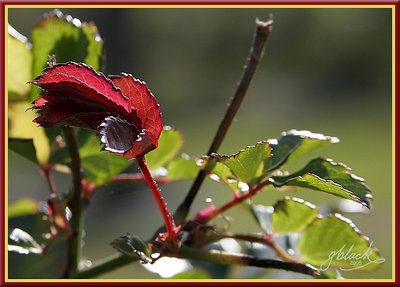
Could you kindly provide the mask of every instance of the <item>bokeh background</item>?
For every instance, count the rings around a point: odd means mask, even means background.
[[[312,153],[287,168],[292,171],[302,167],[309,160],[320,155],[345,163],[352,168],[355,174],[365,178],[374,195],[373,210],[369,213],[341,213],[353,221],[374,243],[386,261],[377,272],[342,272],[345,278],[391,278],[392,252],[392,107],[391,10],[387,8],[246,8],[139,8],[67,8],[60,11],[87,22],[95,22],[105,43],[105,58],[103,71],[107,74],[130,73],[147,83],[161,106],[165,123],[182,131],[185,138],[184,152],[198,158],[206,152],[223,114],[240,78],[248,54],[256,17],[266,20],[271,12],[275,21],[265,54],[244,103],[220,149],[220,154],[231,154],[258,141],[279,137],[281,132],[293,129],[303,129],[339,137],[341,142]],[[95,194],[85,216],[85,243],[82,256],[93,261],[114,253],[109,244],[115,238],[129,232],[148,238],[163,223],[150,192],[145,184],[128,184],[103,187]],[[9,156],[9,203],[21,197],[32,197],[42,202],[48,198],[47,183],[35,167],[10,151]],[[335,197],[314,191],[304,190],[284,193],[268,190],[253,199],[258,204],[271,205],[286,195],[299,197],[326,208],[339,207],[342,201]],[[8,10],[9,22],[15,29],[29,38],[33,26],[43,13],[50,12],[53,8],[13,8]],[[205,199],[211,197],[218,206],[232,197],[230,191],[208,179],[203,186],[192,209],[192,215],[201,208],[206,207]],[[191,180],[162,186],[163,195],[171,211],[175,210],[191,185]],[[132,264],[106,275],[101,278],[158,278],[137,264]],[[249,232],[258,231],[253,219],[239,208],[226,213],[237,220],[231,226],[233,231]],[[69,175],[55,174],[57,188],[66,194],[71,186]]]

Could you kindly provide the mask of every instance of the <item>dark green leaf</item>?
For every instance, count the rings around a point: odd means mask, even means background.
[[[11,203],[8,207],[8,217],[9,219],[15,217],[23,216],[38,213],[38,205],[37,201],[31,198],[21,198]]]
[[[363,179],[351,173],[349,168],[343,164],[334,162],[331,160],[318,158],[311,161],[306,167],[299,171],[288,176],[273,176],[270,179],[274,186],[280,187],[285,185],[292,186],[296,186],[318,190],[322,191],[361,203],[362,204],[369,208],[369,202],[372,198],[369,187],[365,183]]]
[[[166,168],[168,173],[168,179],[173,180],[177,180],[190,179],[195,178],[199,170],[199,166],[197,165],[195,160],[191,158],[187,155],[186,154],[182,154],[182,156],[178,158],[174,159],[168,163]]]
[[[8,27],[7,49],[8,53],[8,67],[7,75],[8,99],[9,101],[20,100],[26,100],[29,94],[30,87],[25,83],[32,79],[32,56],[31,45],[28,41],[27,38],[19,33],[9,24]]]
[[[65,238],[61,237],[52,241],[52,242],[44,255],[33,254],[22,254],[15,252],[8,252],[8,277],[13,279],[22,278],[28,279],[39,278],[43,278],[47,279],[54,278],[61,278],[65,273],[67,250],[67,246]],[[50,232],[50,225],[48,221],[43,220],[43,214],[38,212],[38,213],[28,215],[9,218],[8,225],[9,233],[16,228],[23,230],[31,236],[41,246],[49,244],[49,241],[43,238],[43,234]],[[9,243],[14,244],[11,241]]]
[[[213,154],[209,157],[203,157],[203,163],[202,165],[205,170],[212,174],[221,174],[223,180],[231,177],[230,172],[236,180],[252,186],[258,183],[263,176],[264,160],[270,156],[271,149],[270,148],[268,142],[259,142],[254,146],[250,146],[231,156],[222,156],[218,154]],[[221,166],[222,163],[225,167]]]
[[[288,160],[292,160],[302,155],[311,150],[313,150],[330,144],[339,142],[339,139],[335,137],[331,137],[320,134],[314,133],[307,131],[302,131],[292,130],[287,132],[282,133],[282,135],[279,139],[275,140],[269,140],[272,156],[266,159],[265,160],[265,171],[270,171],[278,168],[288,161]]]
[[[36,155],[36,151],[35,147],[33,143],[33,139],[29,139],[13,138],[9,137],[8,140],[8,148],[28,160],[34,163],[34,164],[38,164],[38,161]]]
[[[9,238],[10,240],[8,246],[8,251],[16,252],[22,254],[28,254],[32,253],[35,254],[39,254],[42,252],[42,248],[29,234],[22,230],[18,228],[16,228],[12,230],[13,231],[9,234]]]
[[[274,206],[274,212],[272,213],[271,224],[275,233],[300,232],[319,215],[319,211],[317,207],[301,199],[287,197],[283,200],[279,200]]]
[[[142,239],[138,236],[128,233],[128,234],[120,237],[114,240],[111,244],[113,248],[114,248],[123,254],[134,258],[138,258],[144,262],[148,262],[148,258],[151,254],[151,247]]]
[[[42,69],[47,66],[48,59],[48,55],[56,55],[56,61],[61,63],[69,61],[82,62],[91,65],[96,69],[100,69],[103,43],[94,24],[83,23],[78,19],[69,16],[65,16],[57,9],[52,12],[44,15],[36,24],[32,32],[33,71],[33,75],[36,76],[40,74]],[[35,99],[39,90],[36,86],[32,86],[31,100]]]
[[[377,249],[374,248],[371,241],[360,233],[360,232],[350,220],[337,214],[333,217],[316,218],[305,230],[298,245],[300,253],[300,261],[311,264],[323,271],[327,270],[331,267],[338,267],[342,270],[352,270],[369,271],[377,269],[385,260],[380,255]]]
[[[146,161],[150,169],[150,170],[154,170],[165,165],[174,158],[181,148],[183,144],[183,136],[179,131],[168,126],[165,126],[160,136],[157,149],[150,152],[146,155]]]

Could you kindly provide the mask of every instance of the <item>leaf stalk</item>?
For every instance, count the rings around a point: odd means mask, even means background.
[[[178,239],[176,228],[174,221],[168,210],[165,202],[158,187],[149,170],[145,160],[144,155],[136,158],[140,169],[141,169],[144,177],[152,192],[158,206],[162,215],[166,228],[169,239],[173,242],[177,241]]]

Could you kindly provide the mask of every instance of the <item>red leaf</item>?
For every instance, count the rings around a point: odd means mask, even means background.
[[[110,75],[109,77],[117,87],[119,87],[123,93],[129,100],[131,107],[136,111],[138,116],[142,121],[142,128],[149,131],[158,138],[163,128],[162,119],[160,108],[155,98],[147,87],[147,85],[139,80],[134,78],[131,74],[122,73],[120,76]]]
[[[45,90],[33,103],[33,109],[37,109],[41,115],[33,121],[46,128],[56,125],[65,125],[91,129],[98,129],[104,149],[122,156],[138,157],[157,147],[158,139],[162,130],[162,119],[159,106],[145,84],[135,79],[132,75],[124,74],[112,77],[112,81],[101,73],[97,72],[91,67],[85,64],[79,64],[72,62],[67,62],[44,69],[43,74],[35,78],[31,83],[36,85]]]

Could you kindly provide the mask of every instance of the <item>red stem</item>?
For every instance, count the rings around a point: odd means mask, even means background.
[[[178,239],[174,221],[167,208],[166,204],[163,199],[159,189],[149,170],[145,160],[144,156],[136,158],[140,168],[141,169],[146,181],[150,188],[156,201],[164,220],[168,236],[171,241],[175,241]]]
[[[258,192],[262,190],[262,188],[270,183],[269,181],[266,181],[252,187],[249,191],[242,194],[241,195],[234,198],[233,199],[217,209],[213,208],[206,208],[197,213],[193,220],[201,224],[205,224],[214,218],[223,213],[227,210],[242,202],[247,199],[251,198],[253,196]]]

